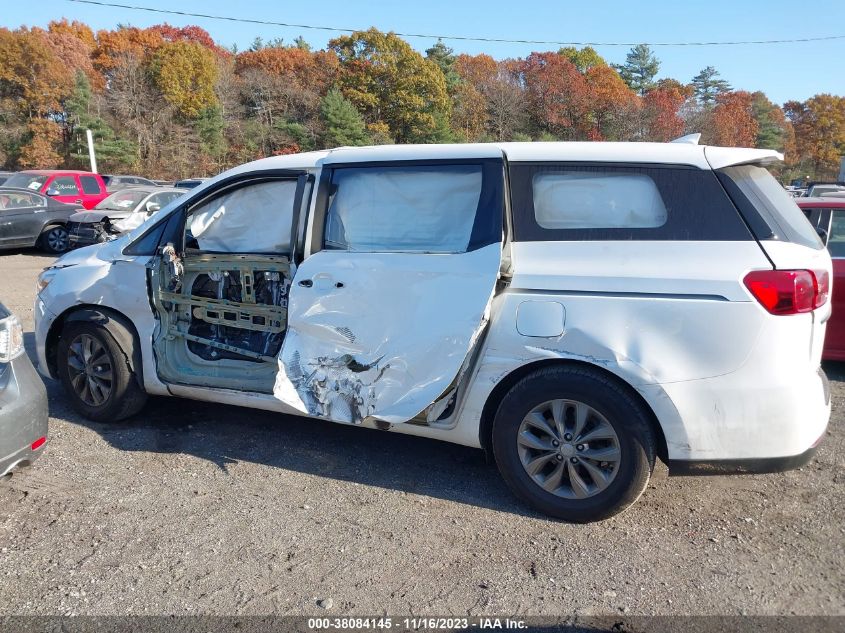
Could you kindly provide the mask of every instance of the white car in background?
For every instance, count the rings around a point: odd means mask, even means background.
[[[68,254],[40,275],[35,309],[37,352],[41,371],[62,381],[73,405],[93,421],[117,421],[139,412],[148,394],[177,396],[263,409],[449,441],[489,450],[514,493],[541,511],[573,522],[603,519],[624,510],[642,494],[658,456],[674,472],[763,472],[793,468],[808,461],[827,426],[831,399],[819,362],[828,318],[831,260],[816,232],[764,166],[782,159],[775,151],[700,146],[688,143],[508,143],[350,148],[269,158],[237,167],[202,184],[130,233],[104,245]]]

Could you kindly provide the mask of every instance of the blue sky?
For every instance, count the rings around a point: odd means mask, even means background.
[[[355,2],[351,0],[289,1],[275,0],[113,0],[123,4],[296,23],[362,29],[370,26],[393,31],[518,39],[627,42],[775,39],[845,35],[845,0],[652,0],[541,1],[537,0],[444,0]],[[845,39],[822,42],[751,46],[655,47],[662,64],[659,76],[688,81],[702,68],[712,64],[736,89],[763,90],[777,104],[793,98],[802,100],[821,92],[845,95]],[[336,33],[155,14],[124,9],[76,4],[63,0],[41,0],[35,4],[6,0],[0,15],[0,25],[13,28],[23,25],[45,26],[50,20],[65,17],[84,21],[96,29],[113,28],[118,24],[145,26],[165,21],[176,26],[196,24],[206,29],[219,43],[246,49],[257,35],[267,40],[279,36],[290,42],[299,34],[319,49]],[[535,50],[557,50],[555,46],[457,41],[444,40],[458,52],[488,53],[497,58],[523,56]],[[622,63],[629,47],[623,46],[595,47],[609,62]],[[410,44],[422,51],[436,40],[408,38]]]

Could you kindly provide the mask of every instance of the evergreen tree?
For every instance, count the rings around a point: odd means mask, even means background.
[[[455,58],[453,49],[445,45],[442,40],[438,40],[436,44],[430,48],[426,50],[426,57],[437,65],[443,73],[447,85],[447,89],[451,94],[456,86],[461,82],[460,77],[454,68]]]
[[[92,88],[87,76],[78,70],[75,76],[75,84],[73,92],[65,101],[64,108],[66,115],[64,130],[68,159],[77,164],[87,166],[89,159],[86,130],[90,129],[94,140],[95,151],[98,162],[103,167],[112,168],[132,165],[137,157],[136,147],[129,141],[117,137],[111,127],[100,117],[92,111]]]
[[[731,90],[730,84],[725,80],[720,78],[719,73],[713,66],[708,66],[692,79],[692,84],[696,98],[702,106],[709,107],[713,105],[717,95]]]
[[[660,66],[660,62],[647,44],[639,44],[631,49],[627,55],[625,63],[621,65],[614,65],[614,67],[625,82],[630,88],[642,96],[655,86],[654,78],[657,74]]]
[[[343,97],[342,93],[336,89],[330,89],[321,102],[320,113],[324,127],[321,143],[325,147],[365,145],[370,140],[363,118],[360,113],[350,101]]]

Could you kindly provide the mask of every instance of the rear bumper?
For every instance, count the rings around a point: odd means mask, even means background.
[[[660,385],[677,409],[679,425],[669,428],[663,424],[670,469],[676,473],[717,474],[728,472],[773,472],[798,467],[811,458],[813,451],[825,434],[830,416],[831,404],[829,382],[821,368],[811,369],[806,365],[790,370],[781,366],[781,370],[765,372],[758,367],[707,379]]]
[[[694,476],[752,474],[761,474],[781,472],[797,469],[809,463],[817,451],[817,444],[799,455],[771,458],[761,458],[726,460],[668,460],[669,476]]]
[[[0,478],[17,467],[30,464],[43,452],[46,443],[33,450],[33,443],[42,438],[46,438],[48,430],[48,417],[47,396],[45,386],[26,355],[22,355],[5,365],[0,376]]]

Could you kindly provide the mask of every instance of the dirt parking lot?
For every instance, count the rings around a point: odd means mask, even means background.
[[[644,497],[627,514],[597,525],[570,525],[548,520],[517,503],[480,451],[426,440],[243,409],[172,399],[153,399],[135,419],[112,425],[90,423],[71,410],[58,383],[47,380],[51,415],[50,444],[36,466],[0,485],[0,614],[383,614],[398,615],[563,614],[832,614],[845,615],[845,364],[825,366],[833,382],[833,415],[829,432],[816,458],[805,468],[780,475],[670,479],[660,464]],[[52,260],[31,251],[0,255],[0,300],[22,318],[33,359],[32,306],[36,274]]]

